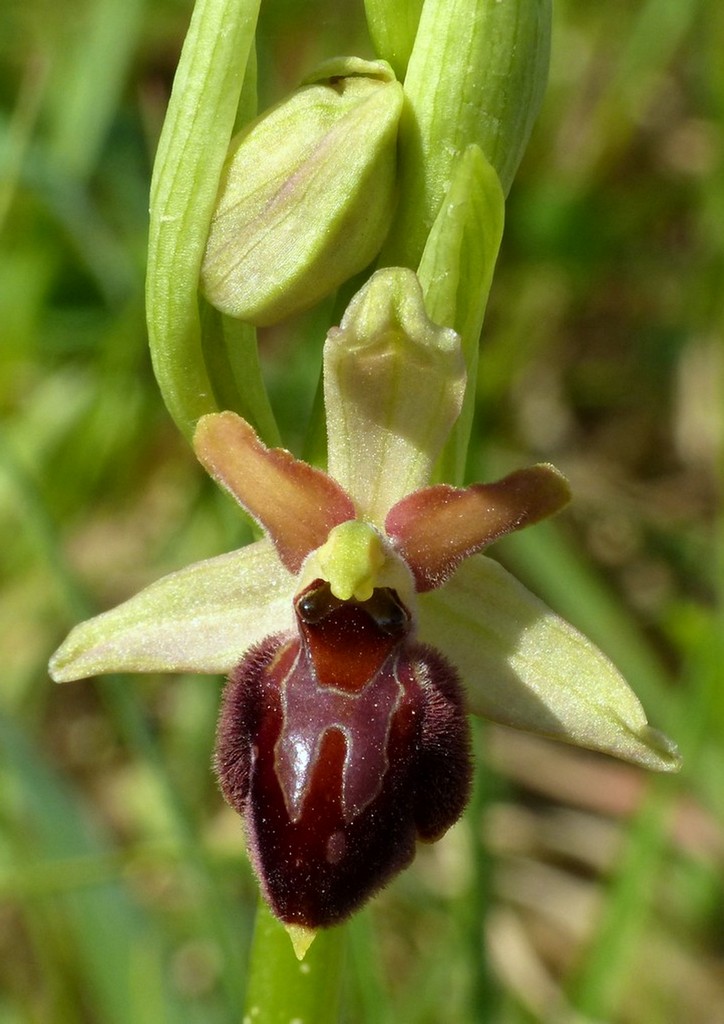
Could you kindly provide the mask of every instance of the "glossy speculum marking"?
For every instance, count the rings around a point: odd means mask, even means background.
[[[230,676],[219,723],[216,764],[223,795],[243,815],[252,862],[271,907],[283,921],[313,927],[334,924],[349,914],[413,858],[416,839],[435,840],[458,818],[467,801],[470,784],[469,736],[460,687],[455,672],[439,654],[411,639],[411,618],[393,590],[376,589],[368,601],[335,599],[326,583],[318,579],[294,600],[299,632],[270,638],[250,652]]]

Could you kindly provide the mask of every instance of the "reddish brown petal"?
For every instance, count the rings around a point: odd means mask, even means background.
[[[324,543],[333,527],[356,516],[355,508],[350,498],[328,475],[297,459],[285,449],[265,447],[245,420],[230,411],[201,417],[196,429],[194,447],[199,460],[212,477],[233,496],[268,533],[283,563],[290,572],[297,573],[306,555]]]
[[[420,490],[400,500],[387,515],[385,529],[414,574],[418,591],[430,590],[442,585],[464,559],[506,534],[539,521],[561,509],[570,499],[569,487],[564,477],[553,466],[542,464],[514,472],[497,482],[458,488],[443,484]]]

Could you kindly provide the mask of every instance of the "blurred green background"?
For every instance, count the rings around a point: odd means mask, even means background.
[[[569,513],[496,547],[494,554],[613,656],[643,700],[653,722],[679,741],[686,760],[681,777],[655,778],[605,758],[482,725],[477,732],[478,786],[465,820],[407,871],[350,926],[344,1019],[351,1024],[584,1022],[722,1024],[724,1017],[724,636],[721,601],[722,311],[724,304],[724,6],[705,0],[556,0],[551,87],[509,203],[507,229],[484,332],[470,475],[479,479],[534,460],[552,460],[570,477],[577,497]],[[209,768],[221,679],[133,677],[52,686],[46,660],[75,621],[121,600],[165,572],[245,541],[233,507],[204,476],[164,410],[150,370],[144,329],[143,284],[150,168],[191,4],[183,0],[4,0],[0,13],[0,705],[0,1024],[143,1024],[241,1021],[246,957],[256,898],[238,821],[221,800]],[[264,1],[259,50],[261,106],[276,100],[319,60],[344,51],[369,56],[360,0]],[[288,446],[298,446],[312,401],[324,328],[321,312],[262,334],[263,364]]]

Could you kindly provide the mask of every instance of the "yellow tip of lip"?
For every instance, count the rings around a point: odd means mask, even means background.
[[[316,935],[316,930],[301,925],[291,924],[285,924],[285,928],[292,944],[295,955],[299,961],[303,960]]]

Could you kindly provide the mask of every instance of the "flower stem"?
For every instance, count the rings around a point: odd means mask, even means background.
[[[340,999],[344,936],[344,929],[339,927],[319,931],[302,961],[297,960],[288,934],[282,923],[273,916],[264,902],[260,900],[256,920],[250,958],[246,1004],[243,1024],[288,1024],[295,1020],[320,1024],[337,1024]]]

